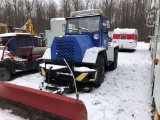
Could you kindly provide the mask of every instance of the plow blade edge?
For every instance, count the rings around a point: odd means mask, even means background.
[[[83,102],[79,100],[77,102],[75,99],[51,93],[38,90],[21,86],[16,85],[8,83],[0,82],[0,97],[13,101],[29,106],[55,115],[65,117],[63,118],[74,120],[87,120],[87,111],[85,106]]]

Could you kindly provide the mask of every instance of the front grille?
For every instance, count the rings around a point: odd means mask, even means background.
[[[57,60],[61,60],[66,59],[68,61],[75,61],[75,42],[71,40],[60,40],[56,41],[56,48]]]

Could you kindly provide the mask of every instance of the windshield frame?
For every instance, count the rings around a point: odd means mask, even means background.
[[[75,17],[71,17],[67,18],[67,21],[65,33],[68,34],[76,34],[89,32],[90,33],[95,32],[99,32],[100,30],[100,26],[101,16],[99,15],[95,15],[93,16],[89,16]],[[75,21],[77,25],[74,29],[73,27],[70,33],[70,31],[69,24],[73,22],[74,23]],[[91,24],[91,21],[86,21],[87,19],[90,20],[94,20],[92,21],[96,20],[98,21],[96,25],[94,21],[94,23],[92,22]],[[89,22],[89,24],[85,24],[85,22]],[[88,26],[88,27],[85,26],[89,25]],[[92,28],[91,26],[92,24]]]

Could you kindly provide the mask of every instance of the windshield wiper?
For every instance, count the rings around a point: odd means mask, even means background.
[[[79,28],[79,29],[89,31],[90,33],[90,30],[86,28],[80,27]]]
[[[74,30],[72,31],[78,32],[78,29],[70,28],[68,29],[70,30]]]

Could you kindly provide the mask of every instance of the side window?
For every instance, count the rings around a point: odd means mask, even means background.
[[[109,20],[104,20],[103,23],[103,32],[106,33],[108,28],[110,28],[110,25]]]
[[[107,31],[107,24],[105,20],[104,19],[102,26],[103,25],[102,31],[104,32],[102,33],[106,33]]]
[[[69,33],[77,32],[74,30],[76,29],[76,25],[74,24],[68,24],[69,29]]]
[[[126,36],[120,36],[120,39],[126,39]]]

